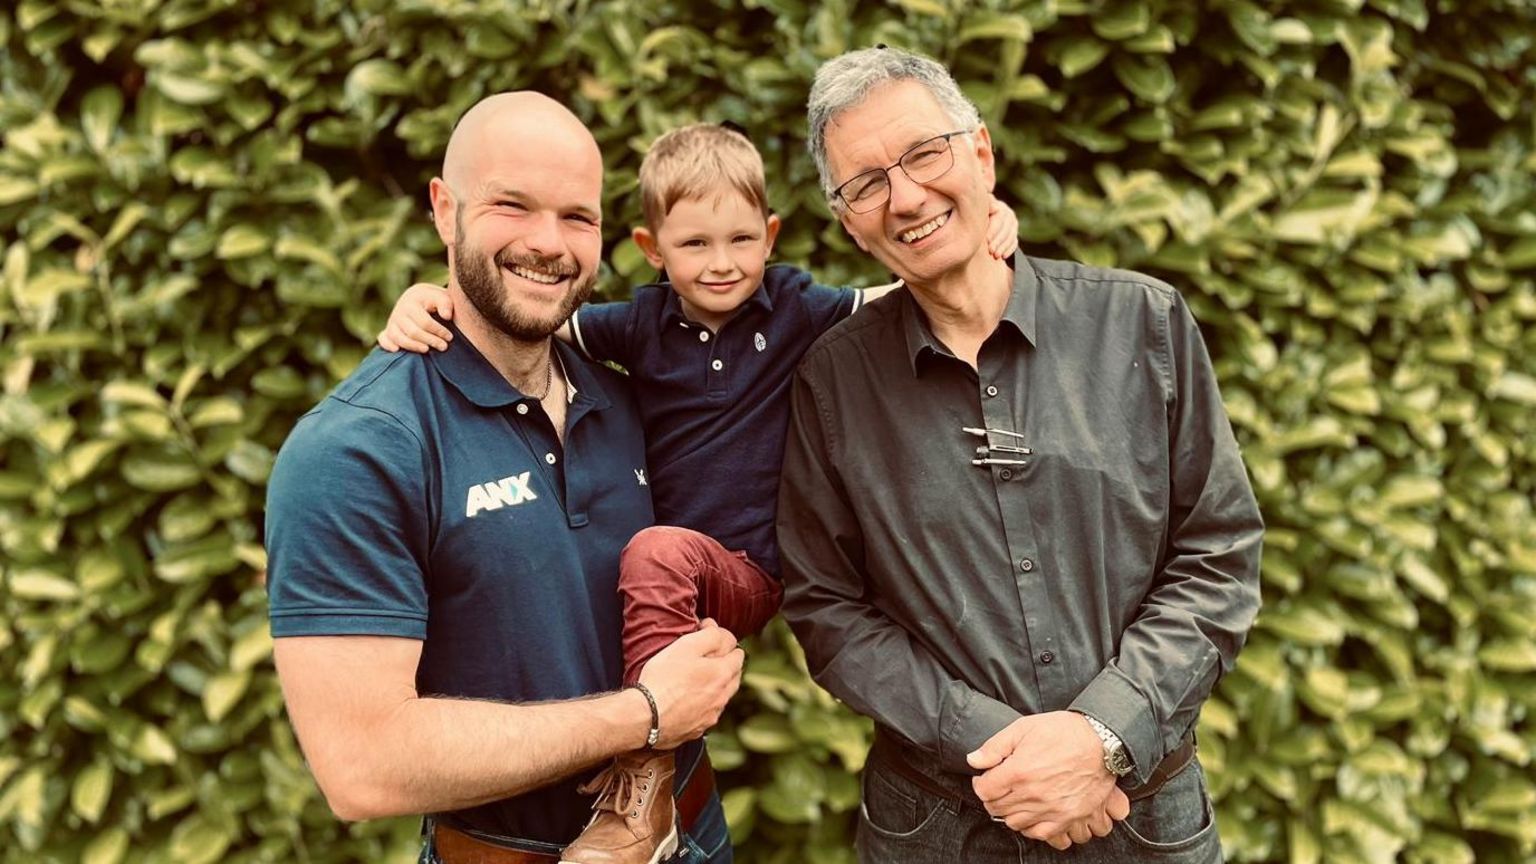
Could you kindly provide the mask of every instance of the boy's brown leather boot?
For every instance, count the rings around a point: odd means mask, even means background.
[[[580,789],[585,794],[597,793],[593,817],[582,833],[561,855],[561,864],[658,864],[673,854],[679,845],[673,794],[675,763],[673,751],[636,750],[616,757],[613,763]]]

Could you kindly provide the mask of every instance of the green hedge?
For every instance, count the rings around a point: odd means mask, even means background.
[[[814,266],[826,281],[872,281],[881,276],[827,217],[803,144],[803,95],[819,61],[880,41],[920,48],[948,62],[979,103],[1001,151],[1000,193],[1018,208],[1028,251],[1143,269],[1180,285],[1203,323],[1267,521],[1264,611],[1239,664],[1204,711],[1201,740],[1232,861],[1509,863],[1536,857],[1536,520],[1536,326],[1536,12],[1518,0],[1031,0],[1021,3],[905,0],[887,8],[838,0],[708,2],[425,0],[22,0],[0,13],[0,226],[4,226],[0,329],[0,860],[36,862],[319,862],[409,860],[414,824],[338,825],[305,773],[270,666],[259,541],[265,477],[290,424],[360,360],[396,294],[413,279],[444,274],[423,191],[455,118],[483,94],[528,86],[559,96],[591,124],[608,157],[608,297],[649,276],[624,227],[637,217],[637,160],[651,137],[684,121],[733,119],[763,148],[784,230],[778,257]],[[778,624],[753,646],[743,694],[712,745],[744,862],[848,862],[857,776],[871,728],[807,682],[795,644]]]

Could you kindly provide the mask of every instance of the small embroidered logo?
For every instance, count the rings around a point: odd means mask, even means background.
[[[754,333],[754,344],[757,351],[761,352],[766,349],[767,345],[765,337],[760,332]]]
[[[634,469],[634,473],[637,481],[637,485],[642,486],[647,486],[648,484],[644,469]]]

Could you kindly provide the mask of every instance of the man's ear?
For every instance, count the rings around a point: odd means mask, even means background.
[[[782,222],[776,214],[770,213],[765,223],[766,241],[765,257],[771,256],[776,240],[782,226]]]
[[[652,267],[658,270],[664,270],[664,263],[659,253],[658,241],[654,233],[644,226],[637,226],[632,231],[632,238]]]
[[[846,231],[861,251],[869,254],[869,250],[866,245],[853,230],[850,224],[852,214],[845,208],[835,208],[840,222]]]
[[[456,205],[453,194],[444,180],[435,177],[430,182],[429,189],[434,225],[443,244],[450,249],[456,245],[456,224],[455,213]]]
[[[986,189],[990,192],[994,190],[996,181],[995,170],[995,156],[993,152],[989,131],[984,123],[979,126],[974,135],[976,156],[982,172]]]

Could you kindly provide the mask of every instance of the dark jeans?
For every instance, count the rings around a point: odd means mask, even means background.
[[[1131,861],[1152,864],[1221,864],[1223,857],[1203,774],[1197,761],[1169,781],[1157,794],[1133,804],[1127,821],[1116,823],[1112,833],[1061,852],[1042,842],[1031,840],[994,821],[974,803],[966,804],[921,789],[890,769],[887,764],[873,759],[863,773],[863,796],[857,833],[858,860],[864,864],[1048,864],[1126,864]]]
[[[690,828],[681,834],[679,850],[664,864],[733,864],[733,853],[723,811],[718,795],[714,795]],[[419,857],[418,864],[441,864],[429,836]],[[529,851],[552,853],[552,849],[539,848],[544,844],[529,844]]]
[[[678,638],[697,630],[700,618],[710,617],[740,640],[761,630],[778,610],[782,595],[782,584],[756,564],[744,552],[730,551],[708,535],[689,529],[657,525],[637,533],[622,552],[618,589],[623,601],[623,628],[622,637],[625,684],[637,682],[641,668],[651,657]]]

